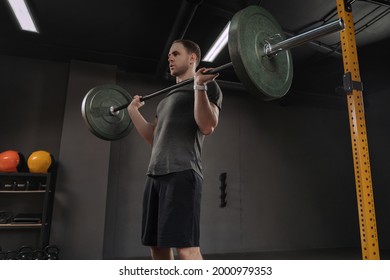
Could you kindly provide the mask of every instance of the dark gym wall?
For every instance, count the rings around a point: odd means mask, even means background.
[[[390,249],[390,221],[387,216],[390,211],[388,204],[390,196],[390,190],[389,185],[390,179],[388,170],[390,169],[390,148],[388,144],[390,141],[390,118],[388,106],[390,99],[390,85],[388,77],[388,72],[387,61],[390,61],[390,52],[387,51],[390,47],[390,41],[386,40],[373,45],[369,45],[358,49],[359,65],[360,73],[363,84],[363,89],[366,121],[373,187],[377,220],[379,243],[379,249]],[[294,83],[299,84],[299,89],[308,92],[325,94],[332,99],[337,97],[344,98],[345,94],[339,90],[334,91],[337,86],[342,86],[343,67],[341,59],[335,59],[331,62],[325,63],[316,57],[317,62],[316,66],[303,68],[295,76]],[[326,76],[327,83],[319,82]]]
[[[109,177],[107,200],[107,209],[105,229],[104,250],[104,259],[123,258],[146,255],[148,254],[148,249],[140,246],[140,230],[141,218],[140,214],[142,203],[141,199],[146,170],[151,149],[149,145],[138,135],[134,128],[129,135],[121,140],[113,141],[111,145]],[[128,91],[132,96],[137,95],[144,95],[168,86],[150,76],[131,74],[118,70],[117,83]],[[163,97],[157,97],[147,101],[147,104],[140,110],[148,120],[152,120],[155,115],[155,109],[159,101]]]
[[[0,145],[0,152],[11,149],[20,151],[27,158],[34,150],[43,149],[49,151],[57,160],[59,152],[67,84],[69,67],[68,63],[61,63],[49,61],[7,56],[0,55],[0,83],[1,87],[0,98],[0,126],[1,130]]]
[[[58,171],[58,175],[54,209],[51,241],[61,248],[62,259],[103,259],[103,245],[109,162],[110,142],[102,140],[94,136],[87,128],[81,115],[81,106],[83,98],[90,89],[98,85],[116,83],[116,66],[96,64],[84,62],[72,61],[70,67],[67,95],[61,141],[61,145],[59,157],[60,165]]]

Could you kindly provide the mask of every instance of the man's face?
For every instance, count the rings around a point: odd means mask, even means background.
[[[168,58],[170,73],[173,76],[179,76],[185,73],[191,65],[192,62],[193,64],[193,56],[195,55],[190,55],[185,48],[181,43],[174,43],[171,47],[168,56]]]

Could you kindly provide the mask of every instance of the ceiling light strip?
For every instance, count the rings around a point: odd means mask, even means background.
[[[230,22],[228,22],[228,23],[225,27],[221,33],[218,37],[216,41],[215,41],[210,49],[206,54],[203,60],[203,61],[208,62],[213,62],[217,56],[222,50],[225,47],[228,42],[228,36],[230,24]]]
[[[37,27],[36,26],[33,20],[26,3],[25,0],[7,0],[10,5],[22,29],[26,31],[34,32],[38,33]]]

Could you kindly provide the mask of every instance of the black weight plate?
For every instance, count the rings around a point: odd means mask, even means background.
[[[228,47],[233,66],[238,77],[248,91],[264,100],[271,100],[283,97],[287,93],[291,86],[293,74],[292,59],[291,54],[289,50],[283,51],[270,58],[264,55],[264,46],[268,40],[285,40],[284,34],[279,24],[268,11],[258,6],[249,6],[234,15],[231,22],[229,33]]]
[[[130,103],[132,99],[131,95],[124,89],[116,85],[103,85],[92,88],[86,95],[83,100],[81,109],[84,120],[91,132],[98,137],[105,140],[116,140],[125,137],[131,131],[132,123],[130,118],[126,109],[121,110],[113,114],[110,113],[110,107],[118,107],[121,105]]]

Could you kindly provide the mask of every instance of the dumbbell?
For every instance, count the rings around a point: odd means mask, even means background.
[[[45,252],[46,254],[45,259],[50,260],[58,260],[59,258],[59,252],[60,252],[59,248],[55,245],[49,245],[45,247]]]
[[[22,248],[19,249],[18,258],[20,260],[32,260],[33,258],[33,248],[29,246],[24,246],[26,245],[20,247]]]
[[[19,251],[18,253],[18,251],[10,250],[11,251],[7,251],[6,256],[6,258],[4,259],[9,260],[17,260],[18,258]]]
[[[32,259],[35,260],[44,260],[46,256],[46,252],[42,250],[37,249],[36,251],[35,249],[32,255]]]

